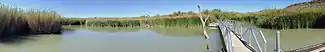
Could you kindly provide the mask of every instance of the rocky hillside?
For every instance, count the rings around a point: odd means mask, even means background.
[[[305,9],[314,8],[325,9],[325,0],[311,0],[313,1],[306,2],[298,3],[291,5],[290,5],[287,7],[283,9],[296,10],[301,10]]]

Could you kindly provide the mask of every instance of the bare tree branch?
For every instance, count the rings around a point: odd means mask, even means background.
[[[206,22],[209,18],[211,15],[212,14],[207,14],[209,15],[205,18],[204,22],[206,23]]]
[[[200,19],[202,23],[204,22],[203,18],[199,4],[196,6],[198,7],[198,11]]]

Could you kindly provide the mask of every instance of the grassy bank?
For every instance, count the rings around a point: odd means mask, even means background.
[[[325,20],[323,19],[319,19],[323,17],[320,16],[324,15],[324,13],[312,12],[303,12],[301,13],[296,13],[280,16],[275,17],[270,19],[261,19],[254,24],[258,25],[260,27],[264,28],[279,29],[289,29],[304,28],[316,28],[316,26],[320,26],[315,24],[321,24],[317,21],[321,20]]]
[[[179,28],[177,27],[182,28],[197,28],[201,26],[200,18],[198,17],[187,17],[185,18],[159,18],[143,20],[142,22],[139,20],[87,20],[87,22],[85,22],[87,26],[92,27],[140,27],[138,26],[147,27],[164,28]],[[208,21],[211,22],[213,21]]]
[[[61,24],[64,25],[84,25],[86,20],[87,19],[81,18],[62,18],[61,20]]]
[[[87,26],[96,27],[136,27],[141,25],[139,24],[141,24],[139,20],[88,20],[85,22]]]
[[[235,20],[243,21],[246,22],[254,24],[259,27],[263,28],[274,29],[289,29],[306,28],[325,28],[325,25],[322,25],[325,19],[323,19],[325,14],[325,10],[321,8],[311,8],[307,9],[294,11],[290,11],[285,9],[277,9],[261,11],[262,12],[250,13],[244,15],[247,15],[240,18],[234,19]]]
[[[52,33],[60,33],[61,27],[60,20],[61,16],[57,14],[57,13],[53,11],[37,10],[27,10],[14,7],[1,4],[0,5],[0,37],[5,36],[14,36],[18,34],[24,34],[31,33],[35,34]]]
[[[325,28],[325,25],[323,25],[325,12],[322,8],[308,8],[308,9],[292,11],[285,9],[267,9],[262,11],[256,12],[245,13],[231,12],[226,12],[215,10],[206,10],[202,13],[211,14],[210,18],[207,23],[210,23],[215,22],[215,19],[225,19],[236,20],[256,25],[258,27],[272,29],[285,29],[306,28]],[[87,22],[88,27],[89,26],[98,27],[127,27],[142,26],[161,27],[165,28],[166,27],[172,27],[191,28],[200,27],[201,24],[200,19],[196,14],[193,14],[189,12],[175,12],[175,13],[167,15],[161,16],[154,16],[150,18],[148,18],[142,21],[142,22],[138,20],[92,20]],[[72,22],[68,21],[68,23],[73,24],[85,24],[85,20],[72,20]]]
[[[183,27],[188,28],[197,27],[201,25],[200,18],[196,17],[192,17],[194,18],[173,18],[167,19],[169,18],[161,19],[152,19],[146,21],[152,26],[155,27]]]

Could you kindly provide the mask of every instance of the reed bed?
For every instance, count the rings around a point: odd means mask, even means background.
[[[61,25],[60,22],[60,18],[62,17],[55,12],[53,11],[49,11],[33,10],[28,10],[28,12],[27,10],[24,18],[27,20],[28,25],[31,30],[32,33],[56,33],[60,32]]]
[[[61,27],[60,20],[61,16],[57,14],[57,13],[53,11],[37,10],[27,10],[15,7],[10,6],[8,5],[0,4],[0,37],[3,36],[11,36],[17,34],[23,34],[32,33],[36,34],[51,33],[60,33]]]
[[[61,20],[61,24],[64,25],[84,25],[86,21],[86,19],[80,19],[66,18],[62,18]]]
[[[87,27],[88,26],[95,27],[136,27],[141,25],[140,21],[138,20],[89,20],[87,21],[86,22]]]
[[[259,23],[255,23],[260,27],[266,28],[277,29],[289,29],[304,28],[314,28],[313,25],[314,27],[316,23],[319,24],[317,21],[322,20],[322,21],[325,19],[320,19],[323,14],[324,16],[324,13],[312,12],[305,12],[303,13],[294,13],[289,15],[279,16],[271,19],[267,19],[262,21],[262,19]]]
[[[196,17],[192,17],[194,18],[175,18],[167,19],[169,18],[161,19],[154,19],[148,20],[151,24],[153,27],[176,27],[189,28],[199,26],[201,25],[200,18]]]

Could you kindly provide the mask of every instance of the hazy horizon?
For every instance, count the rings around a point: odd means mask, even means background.
[[[198,0],[153,0],[155,1],[149,0],[136,0],[138,1],[130,0],[0,0],[1,2],[5,4],[14,5],[20,8],[26,8],[48,10],[56,11],[63,16],[68,17],[82,17],[80,18],[87,17],[136,17],[144,15],[145,13],[149,13],[150,15],[154,15],[158,14],[163,15],[169,14],[173,12],[180,11],[191,11],[196,12],[197,10],[196,6],[198,2],[196,1]],[[267,0],[200,0],[200,2],[202,9],[220,9],[223,11],[247,12],[253,12],[271,8],[283,8],[291,4],[293,4],[298,2],[302,2],[311,1],[309,0],[271,0],[273,1]]]

